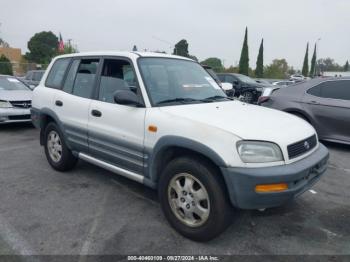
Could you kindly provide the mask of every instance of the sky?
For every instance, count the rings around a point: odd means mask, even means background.
[[[13,47],[21,48],[24,54],[27,50],[27,41],[38,31],[52,31],[58,36],[60,32],[64,40],[71,39],[80,51],[115,50],[131,50],[134,44],[141,50],[153,51],[158,50],[170,52],[176,42],[184,38],[188,41],[190,54],[197,56],[200,61],[210,57],[219,57],[226,67],[238,64],[243,41],[245,27],[248,26],[248,38],[250,66],[254,68],[261,39],[264,38],[264,63],[269,64],[274,58],[285,58],[290,65],[297,69],[301,69],[305,53],[306,43],[310,42],[312,54],[314,45],[318,38],[318,57],[330,57],[343,66],[350,57],[350,0],[342,0],[205,0],[58,0],[0,0],[0,36]]]

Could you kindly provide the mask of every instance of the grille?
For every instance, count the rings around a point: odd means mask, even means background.
[[[290,145],[287,147],[289,159],[295,158],[313,149],[317,144],[316,134],[306,139],[295,143]]]
[[[31,115],[14,115],[12,116],[8,116],[8,119],[11,120],[26,120],[31,119]]]
[[[22,108],[30,108],[31,106],[31,101],[29,100],[27,101],[10,101],[10,103],[11,103],[13,107]]]

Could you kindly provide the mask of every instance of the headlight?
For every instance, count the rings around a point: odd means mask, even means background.
[[[12,108],[11,102],[10,104],[8,101],[7,101],[0,100],[0,108]]]
[[[279,146],[273,143],[268,142],[252,141],[238,141],[237,144],[237,149],[240,156],[243,162],[248,163],[261,163],[272,162],[283,161],[283,156],[281,150]]]

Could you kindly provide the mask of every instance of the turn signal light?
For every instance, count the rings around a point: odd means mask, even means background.
[[[151,125],[149,126],[148,127],[149,132],[157,132],[157,126]]]
[[[288,189],[288,185],[285,183],[282,183],[278,184],[270,184],[258,185],[255,187],[255,191],[259,193],[266,192],[277,192],[284,191]]]

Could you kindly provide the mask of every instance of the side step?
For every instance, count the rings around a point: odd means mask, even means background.
[[[118,167],[95,158],[83,153],[78,153],[78,157],[83,160],[90,163],[110,171],[119,175],[121,175],[127,178],[132,180],[146,185],[150,187],[155,188],[156,186],[154,182],[148,179],[141,175],[135,173],[131,171]]]

